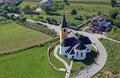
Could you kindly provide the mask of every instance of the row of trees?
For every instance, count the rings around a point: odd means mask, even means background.
[[[110,9],[108,21],[111,21],[112,24],[120,28],[120,13],[118,9],[112,9],[111,11]]]
[[[22,11],[26,14],[29,14],[38,13],[34,11],[37,9],[37,6],[35,6],[25,5],[22,10],[24,10]]]
[[[34,6],[26,5],[22,8],[18,6],[11,6],[7,4],[5,4],[1,7],[0,11],[5,11],[11,13],[18,13],[19,14],[23,12],[26,14],[34,14],[32,13],[37,14],[36,10],[37,8],[37,6]]]
[[[54,5],[47,5],[49,4],[44,5],[42,9],[47,13],[45,14],[52,15],[61,15],[56,11],[61,10],[65,9],[64,8],[64,3],[63,3],[60,1],[56,1],[55,0]]]
[[[115,7],[117,3],[116,0],[111,0],[111,6],[114,7]]]

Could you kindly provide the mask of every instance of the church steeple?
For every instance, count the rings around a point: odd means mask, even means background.
[[[63,28],[67,27],[67,24],[66,19],[64,14],[61,22],[60,27]]]
[[[60,25],[60,43],[61,43],[67,38],[68,34],[68,28],[65,16],[64,14]]]

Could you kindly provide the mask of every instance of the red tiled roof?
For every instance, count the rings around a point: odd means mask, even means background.
[[[6,0],[6,2],[13,2],[15,0]]]

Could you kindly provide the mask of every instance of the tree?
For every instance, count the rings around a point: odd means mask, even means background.
[[[116,2],[115,0],[111,0],[111,4],[113,8],[114,6],[115,8]]]
[[[73,15],[77,14],[77,12],[74,8],[73,10],[72,8],[71,13]]]
[[[64,0],[65,3],[69,2],[67,1],[69,0]]]
[[[109,13],[110,17],[114,19],[116,18],[119,13],[117,9],[112,9]]]
[[[25,5],[23,9],[24,13],[29,14],[31,14],[31,10],[32,12],[30,5]]]
[[[37,6],[32,6],[31,9],[33,11],[35,11],[37,8]]]

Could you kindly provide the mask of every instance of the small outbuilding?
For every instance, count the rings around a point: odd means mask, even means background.
[[[6,0],[6,3],[9,5],[15,5],[16,4],[16,0]]]
[[[51,0],[43,0],[40,2],[40,6],[38,7],[42,8],[45,4],[49,4],[49,5],[53,4],[53,1]]]

